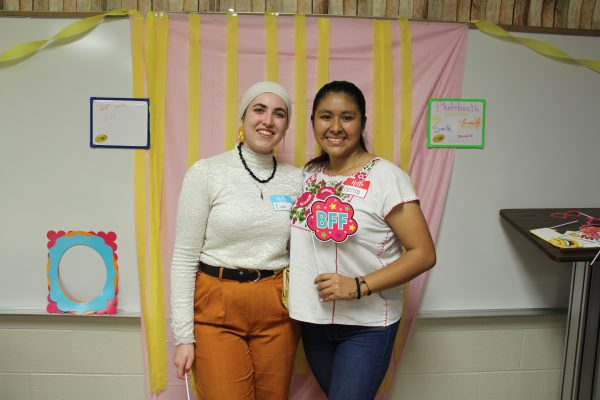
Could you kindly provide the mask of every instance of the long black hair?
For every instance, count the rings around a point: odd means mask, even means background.
[[[361,118],[361,127],[363,131],[367,121],[366,113],[366,101],[363,93],[357,86],[350,82],[346,81],[331,81],[319,89],[313,101],[311,117],[312,124],[314,130],[314,123],[315,113],[321,101],[328,95],[332,93],[342,93],[349,97],[356,105],[359,111]],[[327,165],[329,162],[329,155],[321,149],[321,154],[307,162],[305,166],[305,170],[314,170],[323,165]],[[366,152],[368,151],[363,135],[361,134],[359,145],[362,150]]]

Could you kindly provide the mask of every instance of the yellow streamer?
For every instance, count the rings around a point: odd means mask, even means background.
[[[199,134],[200,126],[200,78],[201,74],[200,43],[200,14],[190,14],[188,18],[189,30],[189,53],[188,76],[188,92],[189,106],[188,113],[189,117],[188,126],[188,164],[190,166],[200,158],[200,138]]]
[[[154,94],[155,80],[154,81],[156,66],[156,15],[152,12],[148,12],[146,17],[145,34],[145,48],[146,60],[145,64],[146,70],[146,88],[148,96],[151,100],[150,104],[151,106],[151,130],[154,126],[154,115],[152,112]]]
[[[373,20],[374,42],[373,46],[374,54],[374,94],[373,113],[374,117],[373,124],[373,152],[379,156],[393,162],[393,143],[394,139],[393,130],[394,101],[393,94],[393,76],[391,55],[392,53],[391,30],[391,21],[381,20]]]
[[[295,60],[294,76],[295,84],[295,98],[294,127],[294,161],[296,166],[302,167],[306,160],[306,86],[307,74],[306,51],[306,17],[303,15],[295,15],[294,20]]]
[[[237,16],[229,13],[226,18],[226,84],[226,94],[225,105],[226,109],[225,118],[225,149],[228,150],[234,147],[236,138],[238,117],[237,116],[237,93],[238,87],[237,83],[238,75],[238,21]]]
[[[278,82],[278,51],[277,28],[277,23],[276,16],[271,13],[265,14],[266,54],[266,79],[274,82]]]
[[[132,38],[131,42],[132,54],[133,95],[135,97],[144,97],[144,79],[143,46],[143,36],[144,20],[142,14],[135,14],[132,18],[131,24],[132,24],[131,32]],[[139,150],[139,153],[145,154],[146,150]]]
[[[482,32],[494,37],[514,41],[521,44],[538,53],[545,56],[567,62],[580,64],[600,74],[600,60],[584,59],[576,59],[549,43],[534,39],[525,38],[512,35],[497,25],[492,22],[488,21],[472,20],[471,22]]]
[[[0,56],[0,63],[14,61],[22,60],[34,54],[46,45],[52,41],[61,41],[68,42],[64,39],[70,39],[83,34],[91,30],[107,17],[112,17],[125,16],[138,13],[134,10],[127,10],[121,9],[98,15],[93,16],[80,20],[74,22],[64,28],[48,40],[40,40],[28,42],[14,46]]]
[[[381,145],[378,141],[379,133],[382,129],[381,122],[381,76],[380,72],[382,67],[381,52],[381,42],[380,38],[381,34],[380,32],[381,28],[379,20],[372,20],[373,36],[373,96],[372,141],[373,151],[376,155]]]
[[[392,39],[391,20],[384,20],[382,26],[382,85],[382,130],[381,134],[382,138],[382,148],[379,153],[384,158],[393,163],[394,161],[394,111],[395,107],[394,102],[394,78],[392,60]]]
[[[136,150],[134,159],[135,175],[135,194],[136,236],[140,290],[140,294],[142,317],[145,330],[145,339],[146,349],[148,356],[148,365],[151,365],[152,361],[150,357],[150,352],[149,321],[147,317],[149,313],[147,297],[147,271],[146,267],[147,259],[147,228],[148,224],[147,217],[148,198],[147,193],[147,150]],[[142,97],[145,95],[144,90],[144,86],[143,37],[143,17],[134,17],[132,28],[132,58],[133,80],[133,93],[135,97]],[[150,137],[152,142],[153,136]]]
[[[413,93],[412,44],[410,26],[407,18],[400,18],[398,21],[400,30],[401,40],[401,106],[400,129],[400,148],[399,165],[405,172],[409,173],[412,136],[412,109],[413,101],[412,97]]]
[[[318,18],[318,39],[317,62],[317,75],[316,79],[317,91],[329,81],[329,72],[330,50],[330,22],[329,18]],[[320,148],[315,141],[315,149],[314,154],[316,155],[320,154]]]
[[[155,200],[152,171],[153,163],[153,153],[155,153],[156,133],[154,109],[157,107],[154,105],[155,95],[156,47],[156,17],[154,13],[148,12],[146,17],[145,34],[145,47],[146,87],[147,95],[150,99],[150,114],[151,122],[150,127],[151,147],[147,154],[146,173],[148,196],[146,208],[148,214],[147,229],[147,244],[148,262],[145,279],[147,280],[148,289],[146,300],[148,304],[147,313],[144,315],[145,323],[148,354],[148,368],[150,392],[156,393],[160,385],[158,381],[158,372],[159,366],[157,362],[156,355],[157,344],[156,337],[156,316],[154,315],[152,297],[152,285],[149,285],[153,278],[153,263],[156,257],[153,253],[153,234],[156,230],[155,224],[156,220],[152,214],[156,208],[153,204]]]
[[[144,63],[146,67],[146,84],[151,110],[151,147],[149,151],[137,150],[135,157],[135,175],[136,233],[138,256],[141,301],[148,357],[149,383],[151,393],[158,393],[166,388],[166,331],[163,281],[160,244],[160,219],[163,163],[165,98],[166,94],[166,66],[168,23],[167,15],[162,14],[156,15],[151,12],[147,14],[145,32],[146,44],[143,52],[142,18],[134,17],[132,24],[132,56],[134,96],[142,97],[144,93]]]
[[[134,184],[135,217],[136,231],[136,242],[138,266],[138,272],[142,318],[146,334],[145,341],[149,364],[153,361],[150,357],[149,332],[149,321],[147,317],[149,314],[147,298],[147,285],[146,280],[147,276],[146,267],[147,235],[146,237],[147,225],[147,178],[146,174],[147,154],[147,150],[135,150],[134,163],[134,171],[135,175]],[[142,15],[135,15],[132,20],[131,38],[132,56],[133,97],[144,97],[144,86],[143,37],[143,19]]]
[[[150,149],[150,181],[151,185],[150,208],[150,273],[149,277],[150,295],[150,315],[152,326],[151,335],[151,350],[153,357],[152,377],[154,384],[151,389],[154,393],[158,393],[166,388],[167,379],[166,374],[166,322],[161,253],[160,223],[163,170],[164,131],[165,115],[166,85],[167,44],[168,34],[168,18],[166,14],[159,13],[157,23],[156,60],[154,96],[151,100],[151,110],[154,129],[150,130],[154,135],[153,148]]]
[[[316,82],[317,86],[317,90],[319,89],[329,81],[329,66],[330,44],[330,22],[329,18],[318,18],[318,50],[317,73]]]
[[[52,37],[52,39],[57,40],[65,39],[77,36],[82,34],[90,30],[101,22],[106,16],[106,14],[100,14],[76,21],[64,28]],[[118,15],[127,15],[126,13],[118,12]]]
[[[398,22],[399,24],[401,39],[401,103],[400,130],[400,152],[399,165],[404,171],[409,172],[411,151],[412,133],[412,108],[413,86],[412,49],[411,34],[409,22],[406,18],[399,18]],[[406,331],[409,318],[406,314],[406,305],[408,302],[408,295],[411,287],[409,282],[403,285],[403,307],[398,334],[396,338],[396,344],[400,343],[409,333]],[[386,393],[390,388],[394,380],[395,368],[390,368],[386,374],[381,386],[381,392]],[[399,345],[395,345],[393,354],[394,360],[391,364],[396,365],[403,349]]]
[[[29,56],[35,53],[47,43],[50,42],[47,40],[38,40],[24,43],[13,47],[8,50],[0,56],[0,62],[6,62],[19,60]]]

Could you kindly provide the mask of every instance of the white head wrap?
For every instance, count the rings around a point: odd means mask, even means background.
[[[259,95],[266,92],[278,95],[287,105],[287,123],[286,127],[289,126],[290,118],[291,120],[292,109],[290,97],[287,91],[284,87],[277,83],[269,81],[263,81],[254,84],[246,91],[240,103],[239,110],[239,117],[242,119],[250,103]]]

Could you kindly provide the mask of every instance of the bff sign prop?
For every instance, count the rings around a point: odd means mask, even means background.
[[[348,236],[355,234],[358,229],[358,224],[353,218],[354,214],[354,210],[351,204],[343,202],[336,196],[329,196],[323,201],[317,201],[312,204],[307,220],[307,226],[314,232],[316,237],[322,241],[332,240],[337,243],[344,242]]]

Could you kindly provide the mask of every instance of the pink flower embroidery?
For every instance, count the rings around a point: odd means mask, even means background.
[[[318,190],[316,196],[319,200],[323,200],[332,195],[335,195],[335,188],[330,186],[325,186]]]
[[[310,192],[303,192],[301,196],[300,195],[296,201],[296,206],[300,208],[303,208],[309,205],[313,199],[314,198],[314,194]]]
[[[360,172],[355,175],[356,179],[363,180],[365,180],[367,176],[367,173],[363,172]]]

